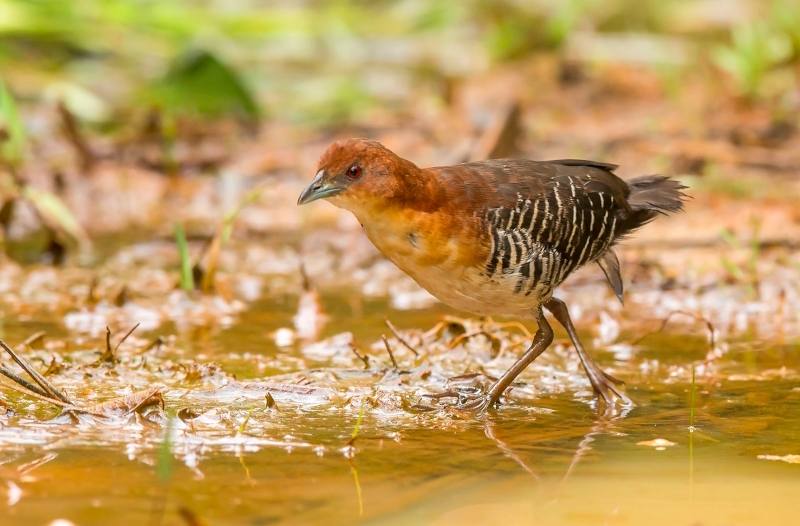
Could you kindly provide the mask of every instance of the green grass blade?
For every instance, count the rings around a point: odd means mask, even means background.
[[[362,396],[361,401],[360,408],[356,424],[351,438],[351,442],[358,437],[360,426],[362,422],[364,411],[364,399]]]
[[[254,189],[239,202],[235,207],[225,214],[223,221],[223,227],[221,240],[223,244],[228,241],[232,232],[232,223],[235,218],[245,207],[254,202],[260,197],[266,188],[266,187],[262,185]]]
[[[174,227],[176,240],[179,249],[181,268],[181,276],[180,285],[183,290],[188,291],[194,290],[194,281],[192,269],[192,265],[188,245],[184,231],[180,223],[176,222]]]
[[[695,405],[696,383],[696,370],[694,365],[692,365],[692,374],[691,393],[690,416],[690,432],[694,432],[694,423]]]
[[[172,417],[167,417],[166,426],[164,430],[163,439],[159,452],[157,464],[157,475],[159,480],[162,484],[166,484],[170,481],[172,469],[172,450],[171,435],[173,427],[173,421]]]
[[[0,129],[5,137],[5,140],[0,139],[0,159],[12,165],[17,165],[21,160],[26,137],[25,131],[14,100],[0,77]]]

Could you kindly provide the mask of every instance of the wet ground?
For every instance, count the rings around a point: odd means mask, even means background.
[[[64,267],[47,265],[45,243],[32,249],[23,206],[7,237],[7,259],[0,267],[0,337],[68,400],[24,392],[4,378],[0,390],[0,510],[0,524],[48,524],[63,518],[78,526],[114,524],[556,524],[705,525],[796,524],[800,379],[800,264],[796,133],[777,144],[742,146],[725,130],[771,130],[772,118],[764,108],[708,110],[708,94],[686,105],[618,85],[619,74],[608,70],[600,80],[571,87],[567,98],[554,82],[533,100],[522,90],[529,135],[516,141],[524,158],[582,157],[621,163],[620,175],[702,173],[678,176],[690,187],[686,211],[648,225],[619,250],[626,290],[623,309],[595,266],[575,273],[557,294],[567,303],[586,346],[604,369],[625,381],[635,408],[599,408],[564,331],[558,330],[553,346],[520,376],[497,409],[478,419],[429,396],[450,390],[479,392],[509,367],[530,342],[529,329],[504,320],[477,320],[445,308],[379,255],[352,216],[322,202],[298,209],[294,204],[331,136],[297,137],[278,128],[251,140],[214,176],[173,176],[107,159],[86,176],[67,170],[61,195],[93,240],[69,249]],[[451,133],[472,106],[464,101],[416,127],[394,125],[363,131],[424,166],[464,161]],[[208,289],[185,292],[178,286],[181,264],[172,228],[184,224],[191,261],[217,270]],[[50,185],[50,172],[29,170],[30,181]],[[231,240],[210,249],[235,215]],[[3,353],[0,364],[24,378],[21,366]],[[595,126],[586,126],[587,107],[596,109]],[[679,115],[689,116],[698,129],[690,133]],[[486,138],[485,130],[470,130],[465,137]]]
[[[119,346],[111,363],[99,359],[105,346],[103,320],[123,320],[110,338],[114,347],[127,331],[126,318],[149,319],[143,312],[108,314],[126,308],[97,304],[5,319],[2,338],[83,408],[157,386],[165,404],[125,413],[87,414],[64,412],[51,404],[8,389],[2,392],[7,414],[0,416],[0,477],[7,490],[7,504],[0,509],[3,524],[47,524],[60,517],[81,525],[111,524],[277,524],[797,524],[800,388],[800,346],[794,334],[793,291],[778,307],[762,300],[750,300],[750,314],[725,326],[725,294],[747,294],[734,284],[714,293],[717,304],[695,291],[682,297],[681,288],[654,293],[644,281],[629,292],[627,309],[621,310],[604,284],[587,271],[561,294],[574,308],[584,340],[602,366],[625,381],[636,407],[599,411],[563,331],[551,349],[523,374],[500,408],[478,419],[423,396],[454,387],[481,389],[487,375],[500,375],[529,340],[519,327],[472,319],[461,320],[441,305],[400,311],[383,299],[329,290],[310,311],[294,293],[264,294],[237,308],[169,291],[174,318],[133,334]],[[666,307],[683,308],[688,300],[717,320],[712,344],[705,322],[678,313],[664,332],[656,332]],[[300,328],[322,310],[327,318],[316,344],[295,339]],[[416,356],[384,325],[384,315],[392,319],[400,337],[420,354]],[[196,313],[214,313],[217,324],[191,322]],[[18,343],[40,329],[48,336],[27,346]],[[397,369],[379,338],[388,334]],[[769,278],[764,278],[760,294],[769,296]],[[49,292],[76,288],[63,282]],[[37,270],[20,271],[24,283]],[[145,310],[146,298],[132,302]]]
[[[0,276],[0,371],[27,384],[0,376],[0,525],[246,525],[299,524],[796,525],[800,467],[800,109],[797,24],[773,25],[793,13],[776,9],[766,22],[749,20],[783,3],[711,1],[622,3],[562,2],[557,12],[597,11],[570,29],[560,50],[492,58],[479,31],[552,26],[485,1],[465,22],[431,32],[441,15],[410,2],[372,14],[329,2],[303,3],[302,32],[232,36],[229,30],[275,25],[271,8],[234,13],[224,1],[226,14],[153,10],[157,23],[124,24],[114,8],[86,26],[78,12],[34,10],[19,19],[21,41],[0,51],[7,96],[0,145],[17,151],[0,162],[2,245]],[[317,158],[335,138],[369,136],[422,167],[495,157],[582,158],[618,164],[622,178],[664,172],[689,187],[685,213],[657,220],[626,241],[619,251],[626,291],[623,309],[596,267],[576,272],[557,293],[568,305],[586,347],[604,369],[625,381],[635,407],[599,408],[565,332],[556,327],[556,342],[509,389],[500,407],[478,418],[427,396],[450,390],[474,394],[506,370],[529,344],[531,327],[471,318],[442,306],[378,254],[352,216],[322,202],[298,209],[296,198],[317,170]],[[261,122],[245,126],[231,115],[208,119],[128,98],[185,51],[176,47],[192,26],[213,55],[248,77],[266,111]],[[186,231],[188,256],[206,278],[183,288],[175,225]],[[771,58],[750,40],[779,43],[791,34],[792,57]],[[723,57],[760,85],[744,93]],[[15,132],[12,98],[19,102],[22,134]],[[186,83],[186,94],[210,92],[202,74],[202,88]],[[396,24],[420,26],[407,36]]]

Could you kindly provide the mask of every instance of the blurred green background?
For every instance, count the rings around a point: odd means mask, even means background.
[[[130,167],[159,175],[228,174],[235,185],[221,185],[222,209],[229,209],[239,197],[242,175],[309,172],[323,143],[340,134],[363,135],[386,141],[421,162],[453,162],[495,154],[471,140],[477,130],[487,131],[498,108],[512,99],[526,121],[520,127],[510,115],[508,125],[529,131],[530,141],[513,154],[601,157],[627,126],[597,113],[608,106],[591,89],[620,93],[625,101],[615,113],[630,113],[630,102],[653,95],[682,114],[677,134],[657,111],[633,133],[641,138],[662,124],[668,136],[716,138],[729,134],[731,147],[740,148],[742,130],[755,130],[758,144],[784,145],[800,122],[800,0],[457,0],[441,1],[405,0],[351,1],[335,0],[0,0],[0,195],[3,201],[0,217],[7,238],[21,238],[18,200],[31,202],[58,237],[87,245],[79,226],[92,230],[125,229],[127,221],[99,220],[81,179],[105,162],[107,175],[130,192],[129,176],[139,188],[144,174],[126,175]],[[654,168],[677,173],[711,172],[720,155],[665,151],[662,144],[654,158],[673,157]],[[572,112],[604,127],[597,137],[577,138],[557,112]],[[169,200],[157,190],[149,201],[164,218],[145,213],[156,226],[183,216],[187,205],[170,214],[160,204]],[[419,133],[402,145],[390,135],[412,128]],[[113,193],[96,179],[88,184],[106,198]],[[582,95],[567,90],[584,80],[593,87]],[[558,151],[533,150],[548,141],[560,143]],[[774,155],[756,152],[757,164]],[[557,139],[550,134],[558,129],[568,134]],[[543,107],[562,108],[543,116]],[[630,162],[615,151],[615,162]],[[423,143],[439,150],[424,153]]]
[[[518,61],[538,52],[594,63],[635,61],[663,72],[664,81],[675,85],[682,72],[701,69],[720,81],[732,80],[726,87],[745,99],[776,102],[796,91],[800,53],[800,2],[789,0],[567,0],[561,1],[469,0],[433,2],[418,0],[348,2],[339,0],[275,1],[237,0],[0,0],[0,73],[22,101],[62,99],[80,120],[110,126],[121,124],[130,108],[155,107],[168,112],[206,116],[233,115],[246,120],[275,119],[292,123],[334,124],[371,117],[375,108],[401,112],[411,99],[446,105],[451,84],[500,63]]]

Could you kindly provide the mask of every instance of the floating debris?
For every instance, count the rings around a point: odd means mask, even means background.
[[[677,445],[677,443],[661,438],[657,438],[652,440],[646,441],[640,441],[635,445],[651,447],[658,451],[662,451],[671,446]]]
[[[800,464],[800,455],[796,454],[790,454],[781,456],[775,455],[762,454],[757,456],[758,459],[774,461],[779,461],[792,464]]]
[[[4,341],[0,339],[0,345],[11,357],[33,380],[35,385],[20,377],[0,364],[0,374],[10,379],[17,385],[8,386],[22,393],[47,402],[62,408],[66,412],[74,414],[84,414],[101,417],[123,416],[155,406],[163,411],[163,401],[160,388],[154,387],[90,406],[81,406],[74,402],[40,374],[27,362],[17,355]]]

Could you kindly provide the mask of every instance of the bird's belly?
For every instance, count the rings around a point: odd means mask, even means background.
[[[482,316],[505,316],[525,318],[534,317],[546,294],[537,287],[529,295],[516,290],[518,279],[509,277],[495,277],[490,280],[480,268],[469,268],[459,272],[445,267],[427,268],[424,272],[416,272],[412,269],[405,270],[417,283],[442,302],[456,309]]]
[[[519,275],[498,273],[488,277],[483,264],[484,256],[474,257],[458,238],[432,234],[430,225],[416,221],[402,220],[402,216],[384,224],[379,221],[362,221],[367,235],[380,251],[421,286],[442,302],[452,307],[475,315],[490,316],[534,317],[537,309],[552,291],[540,287],[521,291],[517,290],[520,282]],[[417,233],[413,237],[405,232]],[[439,219],[431,224],[442,223]]]

